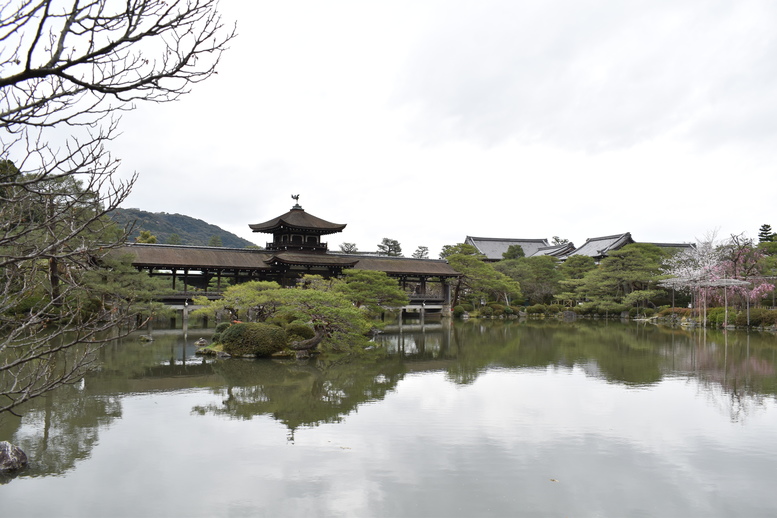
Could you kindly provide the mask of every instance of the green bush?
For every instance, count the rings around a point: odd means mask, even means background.
[[[222,333],[233,324],[229,323],[231,322],[222,322],[218,324],[217,324],[215,328],[215,333]]]
[[[491,307],[487,306],[484,306],[480,311],[480,316],[485,317],[489,317],[493,316],[494,312],[494,311]]]
[[[222,333],[221,340],[225,352],[234,356],[269,356],[284,349],[288,342],[285,330],[277,326],[263,323],[242,323],[233,325]]]
[[[474,311],[474,307],[473,305],[468,303],[463,303],[465,304],[461,304],[461,306],[464,310],[466,312],[470,312]]]
[[[770,311],[764,308],[750,308],[750,327],[759,327],[763,325],[765,318],[768,322],[771,318],[771,316],[767,316]],[[747,311],[740,311],[736,317],[736,325],[741,326],[747,326]]]
[[[466,312],[463,305],[456,305],[453,309],[453,316],[456,318],[461,318]]]
[[[505,306],[504,309],[504,314],[508,315],[512,315],[515,314],[515,310],[511,307],[509,306]]]
[[[707,313],[707,320],[710,325],[716,326],[720,326],[724,325],[725,317],[725,308],[715,307],[717,308],[710,308]],[[729,323],[733,323],[735,319],[735,313],[729,309]]]
[[[659,317],[668,317],[675,314],[678,318],[685,317],[689,316],[691,311],[689,308],[671,308],[667,307],[661,309],[658,314]]]
[[[497,303],[489,303],[488,305],[492,310],[493,311],[492,315],[495,316],[500,316],[504,315],[505,311],[505,306],[501,304]]]
[[[221,342],[221,338],[222,334],[223,333],[217,332],[215,333],[214,333],[211,339],[211,342],[215,344]]]
[[[563,310],[563,307],[557,304],[550,304],[545,306],[545,313],[549,315],[553,315],[557,314]]]
[[[526,310],[527,313],[536,315],[539,314],[544,314],[546,309],[546,306],[542,304],[535,304],[535,305],[527,307]]]
[[[288,341],[290,342],[295,341],[299,341],[309,339],[315,337],[315,330],[311,327],[307,325],[298,323],[293,323],[288,325],[285,329]]]

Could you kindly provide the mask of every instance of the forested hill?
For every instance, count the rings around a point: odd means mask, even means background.
[[[111,213],[112,219],[122,226],[134,222],[134,228],[129,240],[134,241],[141,231],[148,231],[157,238],[157,243],[208,246],[220,246],[236,248],[243,248],[257,245],[256,244],[204,221],[180,214],[158,213],[149,212],[134,208],[117,209]]]

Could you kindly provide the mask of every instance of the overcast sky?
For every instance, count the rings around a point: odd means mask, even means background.
[[[515,238],[568,238],[580,247],[586,238],[630,232],[636,241],[692,242],[717,228],[720,237],[743,232],[754,238],[764,222],[777,228],[775,205],[777,129],[777,3],[770,0],[529,1],[284,1],[221,2],[224,19],[238,22],[238,33],[215,75],[178,103],[142,106],[123,118],[123,134],[112,150],[122,158],[125,175],[136,170],[141,176],[125,206],[156,212],[180,213],[210,222],[263,246],[271,236],[252,233],[247,225],[266,221],[289,210],[297,193],[305,211],[332,222],[349,224],[341,234],[328,236],[330,250],[351,241],[364,251],[374,250],[385,236],[399,241],[406,256],[423,244],[435,258],[443,245],[461,242],[468,236]]]

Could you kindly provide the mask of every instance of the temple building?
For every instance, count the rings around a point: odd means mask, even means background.
[[[590,238],[581,246],[577,248],[570,242],[555,245],[551,245],[544,239],[495,238],[466,236],[465,243],[474,246],[478,252],[484,255],[486,261],[495,262],[503,259],[503,254],[513,245],[520,245],[526,258],[547,255],[555,257],[562,261],[572,256],[578,255],[591,256],[597,263],[605,258],[608,254],[629,244],[636,243],[629,232],[626,233]],[[680,250],[694,247],[690,243],[658,243],[652,242],[647,244],[651,244],[667,250]]]
[[[447,280],[461,276],[444,260],[423,259],[331,252],[321,237],[341,232],[347,225],[327,221],[306,212],[298,203],[298,197],[293,196],[297,203],[286,213],[262,223],[248,225],[254,232],[270,234],[273,239],[262,249],[246,249],[194,246],[132,243],[120,248],[117,253],[132,255],[132,266],[153,276],[169,277],[178,299],[186,299],[207,292],[215,293],[230,285],[251,280],[275,281],[284,286],[294,286],[304,274],[314,274],[330,277],[338,277],[348,268],[381,271],[396,279],[408,293],[413,304],[449,309],[450,291]]]

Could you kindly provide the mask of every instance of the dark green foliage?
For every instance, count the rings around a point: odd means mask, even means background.
[[[112,219],[122,226],[135,222],[134,230],[128,239],[132,242],[139,234],[140,228],[150,231],[160,243],[206,246],[210,243],[212,238],[219,237],[224,247],[241,248],[257,246],[255,244],[239,237],[216,226],[188,216],[178,214],[154,213],[132,208],[127,209],[116,209],[110,215]]]
[[[241,323],[232,325],[221,334],[221,341],[225,352],[234,356],[269,356],[284,349],[288,343],[285,330],[275,325],[260,323]]]
[[[215,332],[218,333],[222,333],[233,324],[229,323],[231,322],[220,322],[222,323],[217,324],[215,328]]]
[[[749,322],[751,327],[772,326],[777,324],[777,311],[764,308],[755,308],[751,307],[749,311]],[[734,323],[738,326],[748,326],[748,315],[746,310],[739,311],[736,315],[736,317],[732,317],[732,313],[729,309],[729,317],[730,323]]]
[[[481,256],[476,247],[471,245],[462,243],[459,243],[455,245],[444,245],[439,255],[439,259],[445,259],[450,256],[455,254],[468,255],[472,255]]]
[[[504,259],[508,260],[509,259],[516,259],[525,257],[525,253],[521,245],[510,245],[507,250],[502,254]]]
[[[456,318],[461,318],[466,312],[466,311],[463,306],[464,305],[458,305],[453,308],[453,316]]]
[[[397,240],[388,238],[383,238],[382,242],[377,245],[379,255],[382,255],[398,257],[402,257],[402,251],[400,243]]]
[[[765,224],[760,227],[758,237],[760,242],[772,242],[777,241],[777,234],[772,231],[772,227],[768,224]]]
[[[289,342],[295,341],[299,341],[309,339],[315,337],[315,330],[311,327],[307,325],[303,324],[296,323],[292,323],[287,325],[285,329]]]
[[[494,312],[494,311],[491,307],[485,306],[480,311],[480,315],[484,317],[489,317],[493,316]]]
[[[527,307],[526,310],[527,314],[533,315],[544,314],[546,309],[546,306],[542,304],[538,304]]]
[[[471,304],[467,303],[464,303],[460,305],[466,312],[470,312],[474,311],[474,306]]]
[[[220,332],[215,332],[212,337],[211,340],[211,342],[215,344],[217,343],[221,343],[221,339],[222,333]]]

